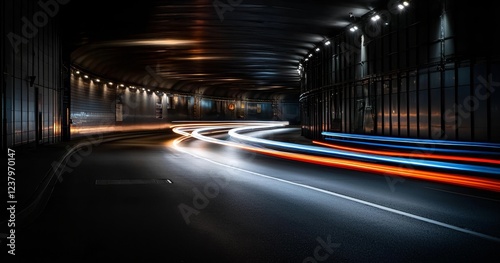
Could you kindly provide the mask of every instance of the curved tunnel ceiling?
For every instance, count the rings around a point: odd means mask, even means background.
[[[140,1],[113,3],[92,0],[88,1],[72,0],[66,7],[63,24],[72,64],[100,76],[137,85],[160,88],[184,92],[202,92],[209,95],[227,97],[266,98],[278,95],[295,94],[299,93],[299,76],[297,72],[298,63],[318,44],[342,30],[350,23],[349,12],[359,17],[380,5],[381,0],[299,1],[207,0],[189,1]]]

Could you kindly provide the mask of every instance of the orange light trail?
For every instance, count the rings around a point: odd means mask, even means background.
[[[440,172],[428,171],[419,170],[382,164],[368,163],[360,161],[350,160],[338,158],[318,156],[298,153],[285,152],[276,150],[260,148],[203,136],[201,132],[195,131],[189,135],[185,133],[180,133],[184,135],[173,142],[173,146],[177,148],[182,141],[189,138],[194,138],[206,141],[211,143],[215,143],[238,148],[270,156],[291,160],[320,165],[360,171],[386,175],[392,175],[405,177],[415,179],[425,180],[462,186],[491,191],[500,192],[500,180],[467,176]],[[202,131],[205,133],[208,131]]]
[[[459,156],[444,155],[432,154],[408,153],[398,152],[389,152],[373,150],[363,149],[358,148],[335,145],[327,143],[317,141],[313,141],[314,144],[316,144],[341,150],[372,154],[390,156],[415,158],[420,158],[442,160],[447,160],[471,162],[480,163],[484,163],[500,165],[500,160],[496,160],[492,159],[471,157]]]
[[[416,179],[428,180],[442,183],[446,183],[475,188],[500,192],[500,181],[486,178],[477,178],[466,176],[436,172],[418,170],[401,167],[396,167],[388,165],[377,164],[373,164],[357,161],[328,157],[324,157],[295,153],[291,153],[259,148],[251,149],[252,147],[244,146],[243,148],[264,154],[277,157],[298,161],[334,167],[343,168],[354,170],[363,171],[381,174],[388,174],[406,177]]]

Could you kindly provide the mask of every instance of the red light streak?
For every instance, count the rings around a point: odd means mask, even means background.
[[[298,161],[322,165],[348,169],[375,173],[380,174],[401,176],[409,178],[433,181],[442,183],[446,183],[492,191],[500,192],[500,180],[485,178],[476,178],[468,176],[429,171],[425,171],[401,167],[398,167],[387,165],[367,163],[359,161],[348,160],[337,158],[316,156],[303,154],[282,152],[265,149],[251,149],[253,151],[277,157]]]
[[[210,142],[238,148],[280,158],[314,164],[379,174],[399,176],[415,179],[438,182],[485,190],[500,192],[500,180],[485,178],[474,177],[463,175],[452,174],[441,172],[427,171],[381,164],[368,163],[360,161],[329,157],[287,152],[261,148],[245,145],[239,143],[220,140],[208,137],[206,138],[198,132],[195,138]],[[184,132],[179,132],[179,126],[176,131],[183,136],[175,140],[173,144],[174,147],[179,147],[179,144],[186,139],[194,137]],[[388,153],[376,151],[356,149],[362,152],[376,154],[384,153],[383,156],[397,153]],[[471,158],[475,161],[484,161],[489,159]],[[463,157],[451,156],[457,159],[469,158]],[[437,158],[445,158],[442,154]],[[324,143],[314,142],[321,145]],[[398,152],[397,156],[402,156]],[[413,153],[412,156],[418,156]],[[330,147],[332,145],[325,144]],[[428,155],[421,155],[428,157]],[[449,160],[448,156],[445,157]]]
[[[404,157],[415,158],[420,158],[453,161],[460,161],[480,163],[486,163],[500,165],[500,160],[473,157],[459,156],[446,155],[430,154],[412,153],[394,152],[380,151],[364,149],[335,145],[321,142],[317,141],[313,141],[314,144],[316,144],[333,148],[341,150],[372,154],[388,156]]]

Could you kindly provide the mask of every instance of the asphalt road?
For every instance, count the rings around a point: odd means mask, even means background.
[[[365,173],[296,162],[262,155],[235,148],[192,139],[181,142],[177,150],[172,145],[173,135],[159,135],[150,137],[123,140],[99,145],[83,157],[70,173],[63,174],[62,182],[57,185],[45,210],[29,228],[19,230],[16,241],[17,259],[29,258],[28,262],[168,262],[497,262],[500,250],[500,194],[454,186]],[[222,134],[218,138],[226,139],[226,135]]]

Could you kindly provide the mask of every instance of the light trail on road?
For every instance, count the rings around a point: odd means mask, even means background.
[[[380,155],[401,157],[410,158],[414,158],[433,159],[437,160],[458,161],[477,163],[484,163],[489,164],[500,165],[500,160],[485,158],[469,157],[465,156],[443,155],[430,153],[426,153],[412,152],[411,153],[401,152],[381,151],[377,150],[370,150],[358,147],[349,147],[343,146],[317,141],[313,141],[313,143],[324,146],[347,151],[364,153]]]
[[[438,168],[442,170],[453,170],[495,174],[500,174],[500,168],[486,166],[462,164],[440,161],[418,160],[387,156],[378,154],[358,153],[348,150],[336,150],[329,147],[320,147],[262,139],[239,134],[243,132],[264,129],[270,129],[284,126],[288,123],[278,122],[221,122],[212,122],[208,123],[190,123],[175,125],[173,131],[184,136],[174,141],[173,146],[178,148],[183,139],[194,138],[208,142],[242,149],[270,156],[303,162],[386,175],[399,176],[416,179],[438,182],[492,191],[500,192],[500,180],[493,178],[480,177],[435,171],[417,169],[413,166],[423,166],[427,168]],[[214,138],[206,135],[215,132],[227,132],[229,137],[236,138],[239,142]],[[261,146],[276,146],[283,150],[265,148]],[[378,161],[389,162],[395,165],[373,163]],[[347,159],[348,157],[362,158],[368,161]],[[259,147],[241,142],[258,143]],[[326,154],[334,154],[335,157],[323,156]],[[296,153],[300,151],[308,153]]]

